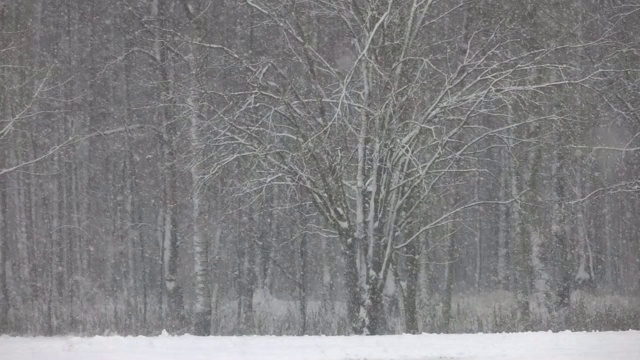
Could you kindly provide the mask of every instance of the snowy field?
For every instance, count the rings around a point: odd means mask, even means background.
[[[0,337],[0,359],[5,360],[112,360],[261,360],[301,360],[305,359],[324,360],[379,360],[411,359],[420,360],[451,359],[572,360],[640,360],[640,331],[623,332],[575,333],[568,332],[554,333],[486,334],[452,335],[408,335],[369,337],[201,337],[186,336],[174,337],[167,336],[153,337],[105,337],[83,338],[76,337],[28,338]]]

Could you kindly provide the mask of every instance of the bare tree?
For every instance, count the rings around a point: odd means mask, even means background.
[[[289,46],[257,63],[249,59],[244,60],[249,90],[230,94],[240,105],[226,115],[228,126],[220,130],[222,142],[236,145],[219,163],[229,163],[238,158],[250,156],[261,159],[264,169],[270,171],[262,183],[283,182],[302,187],[330,227],[340,237],[346,266],[345,281],[349,292],[348,315],[354,332],[381,333],[386,331],[382,291],[393,261],[393,253],[409,246],[424,232],[439,225],[463,209],[486,202],[470,198],[406,232],[419,217],[420,203],[455,173],[484,172],[466,159],[477,156],[486,139],[504,137],[510,130],[540,126],[534,123],[554,120],[553,113],[514,118],[513,107],[526,109],[529,93],[586,82],[594,75],[574,73],[548,56],[562,50],[562,46],[523,48],[511,45],[515,35],[498,25],[489,32],[474,30],[485,23],[472,23],[466,18],[473,5],[418,2],[403,5],[393,1],[340,3],[332,2],[287,3],[277,7],[267,2],[247,1],[247,5],[262,16],[268,33],[277,33]],[[329,30],[337,27],[345,34],[339,43],[349,47],[336,58],[327,50],[329,43],[325,39],[336,36]],[[532,78],[530,74],[542,71],[555,76]],[[497,120],[480,125],[479,120],[489,115]],[[436,47],[449,56],[443,58],[433,54]],[[467,33],[465,42],[450,34]],[[425,41],[426,31],[439,35]],[[227,55],[237,58],[243,57],[226,50]]]

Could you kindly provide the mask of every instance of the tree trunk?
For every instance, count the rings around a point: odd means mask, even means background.
[[[177,130],[172,107],[176,97],[173,91],[174,81],[172,64],[166,42],[158,38],[155,45],[157,59],[159,60],[163,94],[162,100],[169,99],[170,103],[163,106],[162,123],[164,130],[164,137],[163,141],[165,166],[166,171],[165,184],[166,196],[165,201],[164,278],[167,298],[168,326],[169,330],[175,332],[184,328],[185,318],[182,288],[178,282],[179,242],[178,233],[178,188],[177,184],[178,178],[176,146],[177,136]],[[152,16],[158,19],[162,19],[162,23],[168,23],[168,16],[167,1],[155,0],[152,4]]]
[[[507,269],[508,244],[507,239],[509,235],[509,209],[507,205],[502,204],[498,206],[498,226],[497,273],[498,277],[497,278],[499,288],[505,290],[509,289],[508,268]],[[509,172],[507,163],[511,161],[508,153],[506,149],[500,150],[502,169],[500,170],[499,197],[498,201],[507,201],[507,189],[509,185]]]
[[[480,287],[480,282],[482,278],[482,264],[483,259],[482,255],[483,245],[482,231],[483,233],[481,217],[484,212],[484,208],[481,206],[477,206],[475,210],[476,221],[475,222],[475,231],[474,238],[476,246],[475,253],[474,285],[476,292]],[[481,185],[480,180],[481,178],[479,174],[476,174],[476,179],[474,189],[474,196],[476,200],[480,201],[480,187]],[[481,168],[481,164],[478,164],[478,168]]]
[[[26,303],[31,302],[30,285],[30,265],[28,253],[29,242],[27,236],[27,223],[26,208],[27,200],[25,197],[25,185],[22,179],[22,173],[12,173],[13,183],[12,187],[16,190],[13,195],[13,203],[12,208],[14,209],[16,229],[16,237],[18,253],[17,254],[17,263],[19,267],[18,277],[20,298]],[[9,157],[11,162],[16,164],[22,161],[21,153],[22,151],[21,146],[22,136],[15,132],[15,150],[11,152],[13,155]]]
[[[419,302],[417,304],[420,308],[423,316],[421,320],[423,325],[422,330],[423,332],[434,328],[432,323],[430,324],[426,322],[433,319],[430,315],[423,310],[425,309],[430,310],[432,307],[430,303],[430,297],[433,285],[437,282],[434,280],[435,272],[432,267],[433,261],[434,251],[431,247],[431,242],[429,238],[429,233],[425,233],[421,239],[421,257],[419,258],[420,270]]]
[[[552,211],[551,224],[551,230],[553,238],[550,248],[550,257],[555,265],[555,270],[556,278],[554,282],[554,320],[555,322],[554,329],[559,329],[564,327],[565,318],[569,309],[572,284],[570,265],[571,261],[569,253],[569,243],[567,227],[567,211],[565,203],[566,199],[566,176],[564,171],[566,155],[564,150],[565,140],[564,129],[560,127],[555,130],[555,146],[551,172],[554,200]],[[608,223],[605,219],[605,227]]]
[[[447,260],[444,294],[442,304],[442,322],[441,331],[444,333],[450,333],[452,330],[451,324],[452,314],[452,302],[453,290],[455,279],[456,248],[455,233],[450,232],[449,238],[449,242],[447,250]]]
[[[577,214],[576,223],[577,245],[576,250],[578,261],[578,268],[575,273],[574,278],[578,286],[589,286],[593,285],[593,275],[591,255],[586,222],[584,204],[578,204],[576,210]],[[577,197],[581,198],[583,193],[582,188],[582,171],[579,171],[576,182],[577,193]]]
[[[320,259],[322,266],[322,287],[321,289],[323,306],[327,313],[328,318],[333,319],[335,315],[335,301],[336,299],[334,278],[335,264],[335,249],[326,237],[322,237],[320,240]]]
[[[364,328],[364,316],[362,300],[360,289],[358,262],[357,258],[358,252],[356,248],[356,244],[352,236],[343,235],[341,240],[343,257],[345,260],[345,284],[347,291],[347,317],[352,333],[357,334],[361,334]]]
[[[240,335],[247,335],[255,333],[254,322],[253,295],[254,297],[255,286],[253,254],[254,253],[253,242],[249,234],[245,233],[244,244],[240,244],[238,253],[239,269],[239,286],[238,313],[238,330]]]
[[[195,335],[206,336],[211,335],[211,295],[209,275],[209,241],[205,239],[202,229],[201,192],[199,191],[200,175],[200,155],[199,116],[197,92],[196,70],[194,60],[194,55],[192,52],[191,74],[192,80],[188,104],[191,109],[190,120],[190,139],[192,148],[196,150],[194,162],[190,167],[191,181],[193,186],[191,195],[193,230],[192,239],[194,252],[195,296],[195,304],[193,326]]]
[[[408,254],[406,260],[406,283],[403,294],[405,321],[405,332],[411,334],[419,334],[418,313],[418,281],[420,269],[420,263],[421,253],[417,250],[421,244],[414,240],[407,248]]]
[[[517,209],[518,213],[516,227],[518,245],[516,257],[516,277],[517,281],[516,294],[518,305],[519,320],[523,330],[530,330],[532,326],[530,309],[531,305],[532,289],[535,285],[536,296],[543,298],[536,304],[545,307],[544,296],[548,288],[546,270],[540,257],[540,253],[543,247],[543,239],[538,227],[539,217],[536,208],[518,203]],[[524,168],[520,170],[523,174],[523,183],[526,191],[525,204],[536,204],[537,184],[543,150],[539,147],[530,151]],[[512,180],[512,195],[517,197],[517,187],[518,175],[514,174]],[[539,130],[534,128],[533,133]]]
[[[301,330],[300,335],[307,335],[307,277],[307,249],[306,251],[307,244],[306,231],[307,230],[303,229],[303,234],[301,235],[301,239],[299,247],[300,266],[299,281],[299,300],[301,323]]]
[[[166,288],[168,317],[169,322],[168,326],[169,330],[175,332],[183,328],[185,321],[183,299],[182,288],[178,282],[178,268],[179,246],[177,216],[177,193],[175,157],[171,149],[167,156],[173,164],[169,164],[167,209],[165,223],[165,235],[164,250],[165,260],[164,279]]]
[[[8,264],[8,253],[9,249],[8,244],[8,221],[6,188],[4,180],[5,176],[0,174],[0,297],[2,300],[0,303],[0,334],[6,334],[9,330],[9,320],[8,316],[11,305],[9,296],[8,283],[8,276],[7,272]],[[4,154],[1,148],[0,153],[4,160]],[[0,164],[4,165],[4,161],[0,160]]]
[[[368,288],[366,292],[367,298],[365,298],[366,319],[368,323],[365,321],[366,326],[364,333],[366,335],[382,335],[386,334],[387,330],[386,312],[385,312],[383,295],[384,281],[377,276],[370,278],[368,285]]]
[[[190,166],[190,171],[192,187],[191,196],[193,230],[192,239],[194,254],[194,266],[195,306],[193,320],[194,334],[204,336],[211,335],[211,292],[209,276],[209,240],[205,239],[202,227],[203,218],[202,210],[200,184],[202,180],[200,171],[203,147],[200,134],[200,99],[199,94],[200,88],[198,80],[198,68],[200,56],[194,44],[188,43],[188,54],[186,58],[189,72],[189,85],[187,97],[187,105],[189,109],[190,130],[189,132],[190,146],[193,152],[192,164]],[[197,8],[190,5],[188,0],[184,0],[184,9],[187,17],[190,21],[192,26],[189,41],[201,42],[205,34],[204,16],[198,18]]]

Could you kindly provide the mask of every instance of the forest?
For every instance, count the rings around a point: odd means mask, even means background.
[[[640,4],[634,0],[171,0],[0,0],[0,335],[157,335],[161,333],[207,335],[322,335],[640,329]]]

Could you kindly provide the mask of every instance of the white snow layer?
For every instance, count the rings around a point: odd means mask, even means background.
[[[245,360],[300,360],[304,359],[331,360],[375,360],[413,359],[420,360],[450,359],[569,360],[640,360],[640,331],[619,332],[578,333],[568,332],[552,333],[548,332],[528,333],[448,335],[425,334],[419,335],[328,337],[316,336],[294,337],[257,336],[253,337],[197,337],[193,336],[127,337],[95,337],[91,338],[69,337],[46,338],[0,337],[0,360],[42,360],[127,360],[131,359],[142,360]]]

